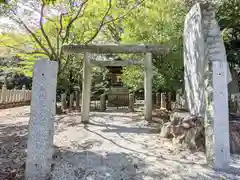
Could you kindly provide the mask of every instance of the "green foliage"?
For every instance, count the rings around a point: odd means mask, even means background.
[[[122,42],[126,43],[143,44],[162,44],[171,49],[170,53],[168,55],[156,56],[153,57],[154,72],[153,81],[153,89],[157,91],[165,89],[178,89],[181,85],[182,73],[183,69],[182,44],[182,33],[184,22],[183,24],[186,13],[186,9],[182,3],[174,0],[162,0],[156,1],[150,0],[145,2],[129,17],[123,21],[124,31],[121,37]],[[142,74],[143,69],[131,69],[125,71],[124,73],[128,72],[124,77],[123,81],[127,84],[128,87],[138,87],[139,81],[136,77],[137,74]],[[130,81],[130,71],[135,75],[131,76],[135,79]]]
[[[123,73],[121,77],[122,81],[126,87],[130,88],[133,91],[135,91],[141,88],[143,88],[144,72],[144,68],[141,66],[128,66],[130,67],[126,67],[123,69]]]
[[[6,54],[16,55],[26,61],[20,62],[20,67],[12,68],[11,71],[17,71],[25,74],[31,76],[34,63],[36,59],[45,58],[59,62],[59,75],[58,84],[61,89],[70,89],[75,85],[81,85],[83,55],[65,55],[62,50],[62,46],[66,44],[77,44],[102,43],[107,41],[121,43],[144,44],[161,44],[171,49],[170,53],[159,56],[153,55],[153,87],[154,91],[165,90],[175,90],[182,86],[183,70],[183,49],[182,34],[185,16],[189,7],[180,1],[172,0],[148,0],[136,2],[135,0],[114,0],[110,1],[102,0],[73,0],[69,1],[57,0],[52,0],[38,1],[43,9],[54,9],[57,13],[53,16],[48,16],[47,11],[43,11],[42,18],[42,25],[40,19],[36,21],[38,28],[31,28],[30,23],[23,21],[24,17],[14,14],[16,7],[16,1],[12,1],[6,5],[1,5],[0,13],[3,14],[25,29],[26,33],[22,34],[16,33],[10,33],[0,34],[0,50]],[[240,0],[225,0],[218,6],[217,15],[224,39],[227,51],[228,61],[233,65],[240,64],[240,16],[239,12],[240,8]],[[126,86],[134,91],[143,88],[144,72],[143,66],[131,66],[124,69],[121,79]],[[103,70],[96,68],[93,71],[93,90],[95,91],[102,86]],[[144,57],[138,56],[121,55],[121,58],[126,59],[131,58],[139,60]],[[59,6],[65,7],[60,11]],[[8,69],[8,67],[0,67],[2,68]]]
[[[41,5],[41,18],[36,22],[40,28],[31,28],[30,24],[23,21],[24,17],[20,16],[14,11],[17,5],[17,1],[12,1],[5,7],[5,16],[7,16],[16,23],[23,28],[26,32],[25,36],[13,33],[2,35],[5,37],[1,39],[0,46],[9,47],[13,52],[13,53],[25,58],[26,62],[26,69],[32,70],[31,67],[36,59],[45,58],[52,60],[59,61],[59,73],[64,72],[64,69],[68,67],[68,63],[74,60],[74,56],[65,56],[62,50],[62,46],[65,44],[88,44],[98,38],[98,41],[105,37],[106,32],[99,37],[98,34],[102,32],[102,29],[120,19],[125,18],[128,13],[129,12],[134,9],[136,2],[133,0],[128,0],[124,6],[119,4],[119,1],[115,0],[108,1],[102,0],[87,0],[83,1],[73,0],[69,1],[57,0],[53,4],[43,1],[36,1],[36,5]],[[58,15],[51,17],[43,10],[54,9]],[[28,8],[25,12],[29,12]],[[32,4],[26,4],[26,6],[30,5]],[[61,6],[62,8],[57,8]]]
[[[7,4],[7,0],[0,0],[0,3],[5,4]]]
[[[132,43],[159,44],[163,44],[171,48],[171,52],[167,55],[153,57],[154,72],[153,81],[153,88],[155,91],[162,90],[175,90],[183,86],[183,47],[182,34],[185,16],[189,8],[180,2],[172,1],[165,1],[163,0],[158,2],[148,1],[141,6],[138,10],[139,13],[132,14],[131,17],[125,20],[124,34],[122,34],[122,41]],[[218,8],[217,14],[221,28],[223,32],[225,43],[227,50],[228,61],[238,65],[240,61],[239,57],[240,41],[240,15],[239,13],[240,1],[230,0],[232,1],[224,1]],[[142,74],[143,69],[140,69],[138,73],[137,70],[128,69],[134,74],[131,81],[130,80],[131,73],[127,71],[127,75],[122,77],[128,77],[123,81],[130,87],[137,87],[141,78],[136,78],[135,74]]]
[[[44,2],[46,4],[50,5],[51,4],[55,4],[57,0],[42,0],[42,2]],[[0,4],[9,4],[9,0],[0,0]],[[16,1],[17,3],[17,0]]]
[[[184,7],[180,6],[183,5],[173,0],[161,0],[157,1],[149,0],[151,1],[146,1],[139,7],[135,13],[131,14],[131,17],[127,18],[124,22],[125,26],[124,27],[123,41],[126,42],[136,43],[157,44],[172,44],[171,40],[177,39],[182,36],[181,29],[183,26],[182,22],[185,14]]]
[[[240,15],[240,1],[236,0],[223,0],[219,7],[218,6],[217,16],[222,32],[223,38],[224,36],[225,46],[227,51],[227,55],[228,63],[229,61],[231,67],[234,67],[236,65],[240,66]]]

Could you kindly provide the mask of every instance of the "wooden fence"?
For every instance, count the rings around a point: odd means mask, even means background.
[[[5,85],[3,85],[1,90],[0,91],[0,107],[1,109],[5,108],[9,108],[18,106],[29,105],[31,100],[31,90],[27,90],[24,85],[21,90],[11,89],[13,90],[8,90]]]

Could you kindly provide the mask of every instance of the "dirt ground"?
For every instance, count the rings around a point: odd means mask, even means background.
[[[214,171],[206,166],[203,153],[199,152],[191,152],[180,148],[173,144],[168,140],[159,137],[158,128],[157,124],[148,125],[138,113],[110,112],[103,113],[93,112],[90,118],[90,124],[85,126],[80,123],[80,115],[76,113],[74,114],[57,116],[55,124],[55,134],[54,141],[55,151],[52,169],[52,179],[55,180],[163,180],[170,179],[174,180],[207,179],[236,179],[240,179],[240,161],[238,157],[233,156],[233,171],[227,173]],[[0,179],[6,179],[10,180],[23,179],[24,169],[24,162],[26,154],[27,128],[29,117],[29,106],[0,110]]]

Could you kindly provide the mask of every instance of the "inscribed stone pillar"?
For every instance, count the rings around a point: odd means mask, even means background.
[[[180,103],[181,98],[180,95],[181,97],[179,90],[177,90],[176,93],[176,103],[175,108],[180,108],[181,106],[181,101]]]
[[[178,89],[176,92],[176,108],[183,108],[187,110],[188,110],[188,107],[185,92],[184,94],[184,89]]]
[[[58,63],[55,61],[41,60],[37,60],[34,67],[32,88],[32,92],[31,109],[29,125],[28,133],[27,152],[26,166],[25,177],[26,180],[44,180],[48,179],[51,172],[51,167],[53,151],[53,136],[54,134],[53,129],[55,113],[56,97],[57,71],[58,67]]]
[[[102,112],[106,111],[106,94],[101,94],[100,97],[100,111]]]
[[[132,112],[134,111],[134,94],[130,93],[129,96],[129,105],[128,109]]]
[[[75,87],[75,91],[76,105],[76,109],[80,109],[80,87],[78,86]]]
[[[72,94],[74,93],[70,94],[69,101],[69,110],[70,112],[73,108],[74,104],[74,94]]]
[[[150,53],[146,53],[145,56],[144,65],[145,69],[144,82],[144,95],[145,103],[144,101],[145,107],[145,120],[150,121],[152,120],[152,79],[153,75],[152,68],[152,54]]]
[[[161,105],[161,93],[157,92],[156,95],[156,105],[159,106]]]
[[[167,95],[167,102],[166,100],[167,103],[166,104],[167,110],[171,110],[172,107],[171,106],[172,101],[171,100],[171,92],[168,92]]]
[[[152,96],[152,104],[155,105],[156,105],[156,93],[153,93]]]
[[[206,120],[205,127],[209,127],[213,128],[213,132],[211,129],[209,134],[213,133],[214,139],[210,138],[210,142],[213,142],[214,162],[214,167],[218,169],[226,169],[230,161],[230,153],[229,130],[229,120],[228,97],[228,83],[231,82],[231,76],[227,61],[225,48],[223,38],[222,40],[220,28],[216,19],[215,18],[215,14],[213,10],[209,8],[202,10],[203,15],[205,22],[206,20],[211,23],[205,24],[208,33],[205,35],[207,43],[206,44],[208,51],[208,59],[210,63],[209,68],[212,68],[208,73],[212,72],[211,79],[209,77],[209,82],[206,81],[207,86],[212,80],[211,88],[207,88],[206,97],[208,98],[206,101],[207,107],[206,116]],[[206,137],[209,141],[209,137]]]
[[[163,92],[165,93],[161,93],[161,107],[162,109],[166,109],[167,107],[167,101],[166,103],[167,99],[167,93]]]
[[[230,157],[229,133],[228,110],[228,106],[227,85],[230,80],[228,65],[226,59],[226,53],[222,38],[221,37],[220,29],[215,18],[215,14],[210,6],[206,4],[201,4],[197,3],[190,11],[187,15],[185,20],[184,35],[184,67],[185,89],[189,111],[190,110],[191,114],[199,116],[204,118],[205,128],[206,150],[206,157],[208,162],[218,169],[227,169]]]
[[[232,80],[228,85],[228,93],[231,94],[238,93],[239,92],[238,77],[238,72],[235,70],[231,70]]]
[[[67,109],[66,97],[66,93],[62,93],[61,96],[61,109],[63,110]]]
[[[90,53],[84,53],[83,70],[83,75],[82,92],[82,99],[81,116],[81,121],[84,123],[88,123],[89,121],[90,104],[91,92],[91,64]]]

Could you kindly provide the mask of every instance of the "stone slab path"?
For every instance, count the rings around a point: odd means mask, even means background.
[[[52,179],[55,180],[160,180],[171,179],[175,180],[206,179],[231,179],[235,180],[240,179],[240,170],[227,173],[213,171],[205,165],[203,153],[184,150],[174,145],[168,140],[159,137],[158,129],[156,124],[147,124],[138,113],[111,112],[101,113],[91,113],[90,124],[85,126],[80,123],[80,118],[79,114],[62,115],[56,117],[54,142],[55,146],[55,151],[52,169]],[[26,152],[27,128],[29,117],[29,107],[19,107],[0,111],[0,179],[4,179],[10,171],[17,171],[14,179],[23,179],[23,169]],[[238,157],[234,157],[234,166],[240,169],[240,161],[238,161]]]

